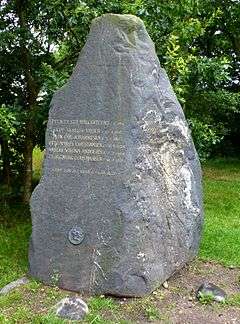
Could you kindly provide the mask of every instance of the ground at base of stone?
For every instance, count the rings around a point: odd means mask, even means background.
[[[177,273],[168,281],[169,289],[165,289],[157,290],[163,292],[163,300],[157,301],[156,305],[162,315],[162,319],[158,321],[156,319],[155,323],[192,324],[202,323],[213,324],[220,323],[231,324],[229,323],[240,324],[240,268],[228,268],[216,263],[196,261],[185,267],[181,271]],[[204,281],[214,283],[223,289],[227,294],[227,303],[223,304],[214,302],[206,302],[206,304],[197,301],[195,294],[197,289]],[[143,321],[137,323],[147,323]]]
[[[197,259],[185,267],[168,280],[167,288],[161,287],[152,293],[150,296],[142,298],[118,298],[102,296],[89,297],[85,295],[79,295],[88,305],[89,309],[89,313],[81,323],[104,324],[135,324],[154,323],[177,324],[240,324],[240,268],[232,267],[227,267],[211,262],[204,262]],[[4,296],[0,300],[1,311],[0,318],[0,323],[3,318],[10,322],[15,319],[17,323],[33,323],[27,319],[36,318],[36,323],[67,323],[48,316],[52,308],[63,298],[67,296],[76,296],[77,294],[64,291],[55,287],[49,287],[31,280],[29,284],[18,288],[8,296]],[[227,294],[227,303],[223,304],[215,302],[209,302],[207,298],[202,303],[197,300],[195,296],[198,287],[205,281],[213,283],[223,289]],[[28,308],[30,313],[25,313]]]
[[[196,260],[194,262],[186,266],[172,277],[168,282],[168,289],[161,287],[154,292],[149,297],[141,299],[116,299],[118,303],[121,303],[121,308],[127,310],[125,312],[127,323],[136,324],[152,323],[185,324],[240,324],[240,268],[234,267],[229,268],[215,263]],[[205,281],[214,283],[226,291],[229,303],[224,304],[213,302],[202,303],[197,300],[195,295],[198,287]],[[132,310],[132,316],[129,316]]]

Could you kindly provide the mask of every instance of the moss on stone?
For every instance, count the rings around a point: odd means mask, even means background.
[[[109,22],[121,28],[122,28],[129,33],[131,33],[136,30],[140,27],[144,27],[144,25],[141,19],[136,16],[128,14],[123,15],[119,14],[105,14],[97,18],[95,18],[94,22],[99,22],[102,20],[108,21]]]

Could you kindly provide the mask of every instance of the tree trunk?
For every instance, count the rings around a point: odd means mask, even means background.
[[[24,150],[23,154],[24,158],[24,168],[23,187],[23,193],[22,200],[24,204],[28,204],[31,196],[32,190],[32,159],[33,147],[33,143],[29,129],[27,129],[27,132],[25,142]]]
[[[9,155],[9,149],[7,141],[5,139],[1,138],[0,141],[1,148],[1,152],[3,164],[2,179],[2,183],[7,186],[7,191],[9,191],[10,187],[11,171]]]

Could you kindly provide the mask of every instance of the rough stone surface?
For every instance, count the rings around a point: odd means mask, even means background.
[[[8,284],[1,289],[0,290],[0,295],[4,295],[8,293],[14,289],[22,285],[28,284],[29,280],[27,277],[23,277],[19,279]]]
[[[80,54],[77,64],[67,84],[55,93],[52,99],[46,135],[46,150],[42,177],[31,198],[32,232],[29,257],[30,263],[30,274],[48,284],[54,283],[65,289],[93,294],[109,294],[123,296],[142,296],[148,294],[168,279],[173,273],[196,255],[198,249],[202,224],[201,168],[183,112],[172,89],[165,71],[161,68],[152,42],[141,20],[135,16],[108,14],[94,20],[86,43]]]
[[[203,283],[198,289],[196,293],[197,300],[201,298],[201,296],[205,296],[209,295],[212,296],[213,300],[219,302],[223,302],[225,301],[227,296],[224,290],[223,290],[217,286],[211,283]]]
[[[56,310],[56,314],[57,316],[65,319],[74,320],[80,320],[84,318],[88,313],[89,312],[87,304],[80,298],[76,297],[68,297],[63,299],[54,307]]]

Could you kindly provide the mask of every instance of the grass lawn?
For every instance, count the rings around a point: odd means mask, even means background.
[[[204,189],[205,223],[204,231],[198,260],[218,262],[225,266],[240,266],[240,160],[226,160],[222,159],[208,162],[204,167]],[[29,211],[20,205],[9,206],[1,204],[0,209],[0,288],[10,282],[20,277],[27,272],[27,256],[28,242],[31,230]],[[69,323],[56,318],[49,311],[51,306],[67,293],[55,288],[46,287],[36,281],[32,281],[27,285],[5,296],[0,297],[0,323]],[[128,309],[110,298],[93,297],[89,299],[88,303],[91,311],[87,318],[86,323],[135,323],[124,320],[124,315],[128,312],[141,312],[146,320],[164,320],[155,303],[150,297],[139,300]],[[41,154],[35,151],[34,172],[35,178],[39,177],[40,160]],[[240,306],[240,295],[235,297],[235,305]],[[161,291],[157,297],[162,298]],[[122,307],[121,312],[118,310]]]
[[[240,160],[231,160],[227,161],[222,159],[209,162],[203,169],[204,177],[204,196],[205,218],[205,224],[203,237],[199,256],[204,259],[220,261],[223,265],[233,265],[240,266]]]

